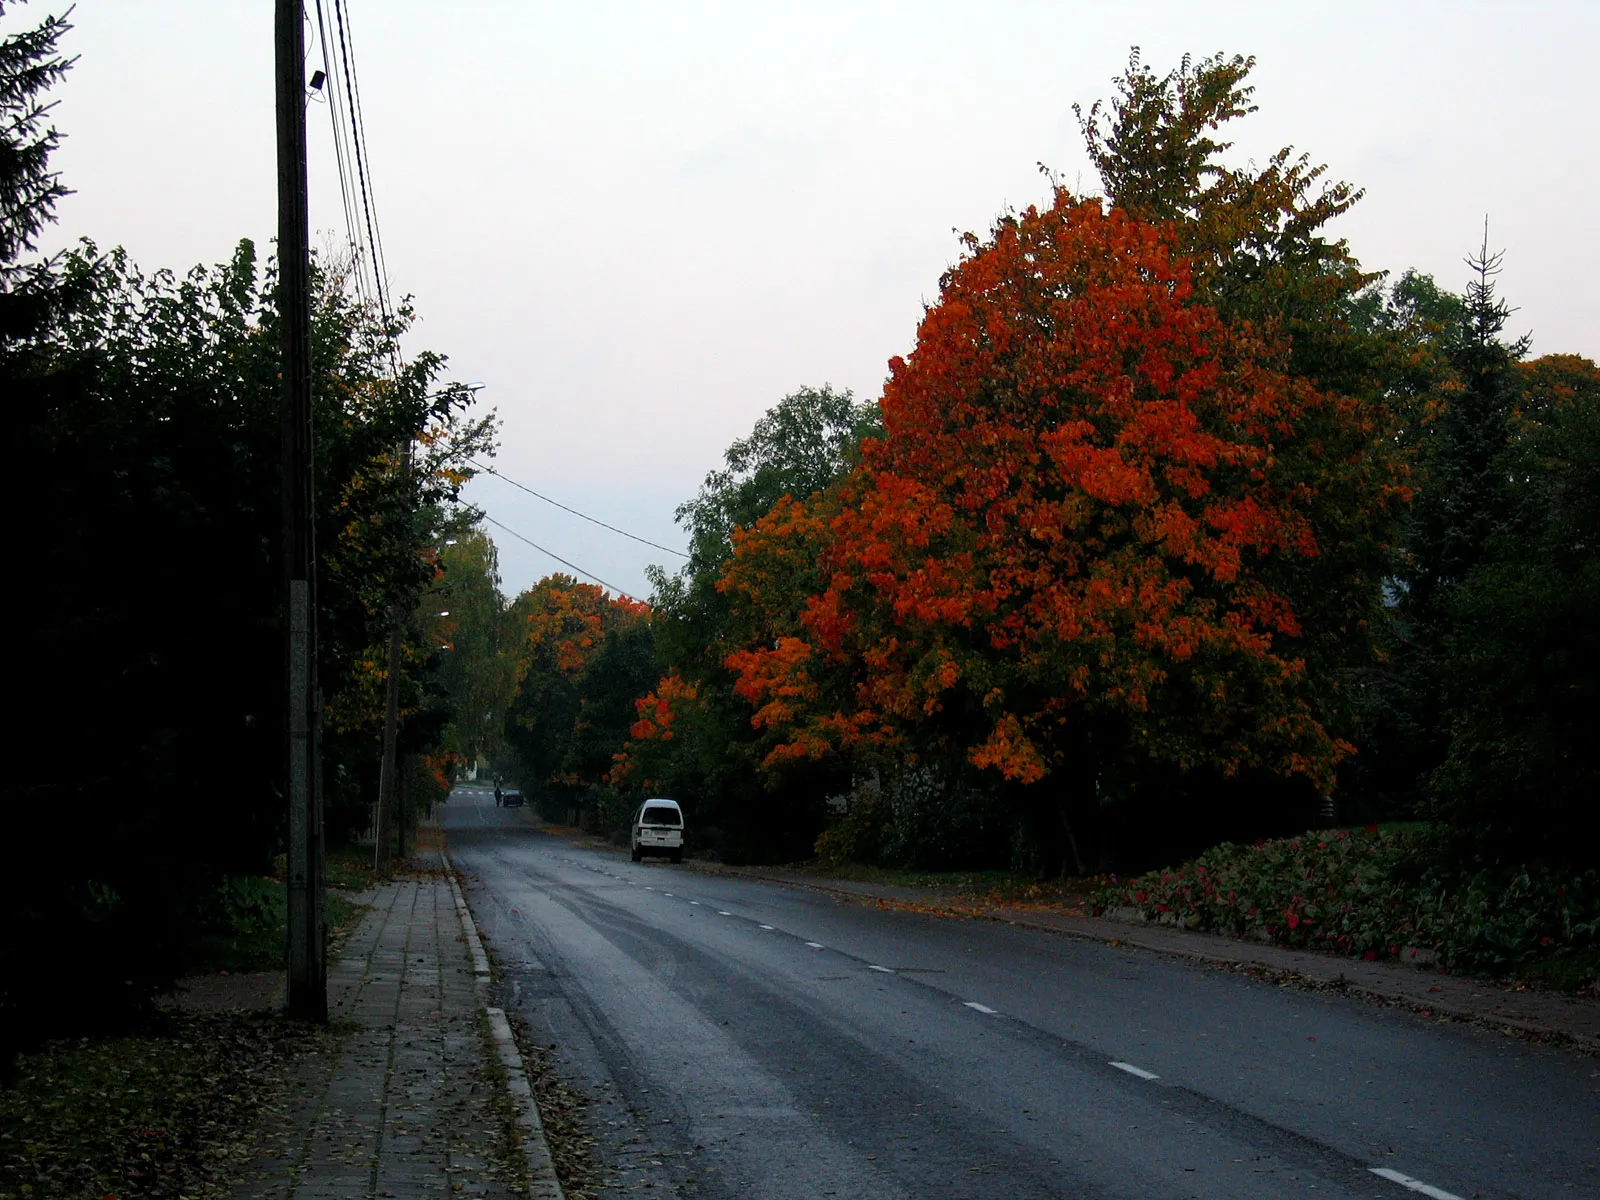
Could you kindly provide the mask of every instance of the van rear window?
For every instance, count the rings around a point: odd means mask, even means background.
[[[680,826],[682,821],[678,809],[662,806],[647,806],[642,813],[641,824],[648,824]]]

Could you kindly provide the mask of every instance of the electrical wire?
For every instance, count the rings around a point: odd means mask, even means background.
[[[316,24],[323,60],[346,233],[351,250],[354,291],[365,304],[375,306],[385,331],[394,328],[395,317],[365,131],[359,80],[356,68],[352,19],[343,0],[331,0],[331,20],[322,0],[315,0]],[[396,381],[401,377],[402,365],[398,345],[392,337],[387,339],[390,364]]]
[[[353,66],[355,54],[352,19],[345,13],[343,0],[334,0],[336,12],[340,19],[341,45],[348,26],[349,54],[352,64],[348,78],[354,92],[354,131],[361,162],[365,167],[365,180],[371,180],[370,158],[366,155],[366,139],[359,77]],[[372,217],[371,222],[373,261],[376,276],[381,280],[384,297],[392,297],[387,271],[386,255],[381,232],[381,225]],[[374,197],[373,208],[377,204]]]
[[[362,208],[365,220],[380,314],[386,328],[393,326],[387,275],[372,194],[370,160],[368,156],[354,62],[353,25],[348,16],[344,0],[333,0],[334,21],[337,29],[347,102],[348,126],[355,152],[354,156]],[[400,371],[397,350],[391,338],[390,345],[391,364],[398,378]]]
[[[338,58],[329,42],[322,0],[315,0],[316,25],[327,85],[326,90],[344,221],[352,258],[352,274],[356,291],[364,300],[371,301],[373,296],[367,285],[359,229],[352,198],[354,189],[350,178],[353,168],[348,159],[353,150],[347,148],[340,72]]]
[[[631,598],[627,592],[574,564],[507,526],[485,513],[481,513],[481,518],[486,521],[588,579],[610,590],[623,598]]]
[[[649,540],[607,523],[551,498],[509,477],[489,466],[469,459],[467,464],[475,469],[494,476],[521,490],[554,506],[610,531],[640,543],[686,559],[691,557],[685,553]]]

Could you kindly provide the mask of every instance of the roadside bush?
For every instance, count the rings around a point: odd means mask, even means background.
[[[875,796],[858,795],[853,793],[829,826],[817,838],[814,848],[816,856],[825,864],[849,862],[876,863],[881,860],[884,836],[891,818],[888,805]]]
[[[825,862],[854,862],[910,869],[945,870],[960,866],[980,867],[1002,865],[1007,861],[1009,826],[996,812],[990,795],[922,766],[901,772],[880,786],[876,777],[864,780],[845,797],[829,828],[818,837],[814,852]]]
[[[1431,832],[1382,832],[1372,826],[1363,831],[1327,831],[1247,845],[1223,844],[1176,869],[1153,872],[1103,888],[1093,899],[1096,914],[1132,908],[1147,920],[1371,959],[1394,958],[1424,950],[1454,971],[1492,974],[1522,973],[1556,958],[1585,964],[1600,961],[1600,872],[1569,873],[1538,865],[1490,865],[1458,859],[1446,838]]]

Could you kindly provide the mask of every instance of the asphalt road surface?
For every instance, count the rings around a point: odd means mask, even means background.
[[[597,1154],[619,1169],[611,1193],[708,1197],[993,1198],[1251,1198],[1600,1198],[1600,1059],[1334,995],[1308,992],[1142,952],[990,923],[888,911],[791,886],[717,875],[586,847],[533,828],[522,814],[495,808],[491,792],[460,788],[444,812],[451,856],[468,878],[468,901],[506,975],[501,997],[596,1095]]]

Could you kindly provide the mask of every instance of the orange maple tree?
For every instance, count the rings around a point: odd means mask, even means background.
[[[800,622],[730,655],[739,693],[755,707],[754,724],[780,736],[767,761],[889,746],[918,753],[961,753],[969,763],[1025,785],[1053,779],[1063,815],[1091,799],[1102,767],[1131,757],[1231,773],[1256,767],[1326,785],[1346,745],[1328,732],[1309,690],[1294,597],[1278,581],[1319,556],[1316,475],[1299,468],[1322,453],[1315,440],[1363,420],[1358,404],[1284,371],[1282,347],[1246,320],[1226,321],[1198,297],[1172,230],[1057,190],[1053,204],[1001,219],[987,243],[969,236],[965,257],[948,272],[909,357],[893,360],[881,407],[886,436],[866,446],[862,468],[804,512],[783,504],[741,537],[721,586],[753,598],[797,556],[819,564],[823,585],[806,601]],[[1374,476],[1362,498],[1375,507],[1392,502],[1395,484]]]
[[[649,606],[626,597],[612,597],[599,587],[557,573],[538,582],[511,604],[509,618],[515,633],[515,693],[507,715],[506,737],[521,756],[530,781],[546,787],[571,789],[601,782],[611,767],[612,750],[628,727],[634,698],[651,677],[654,663],[650,653]]]

